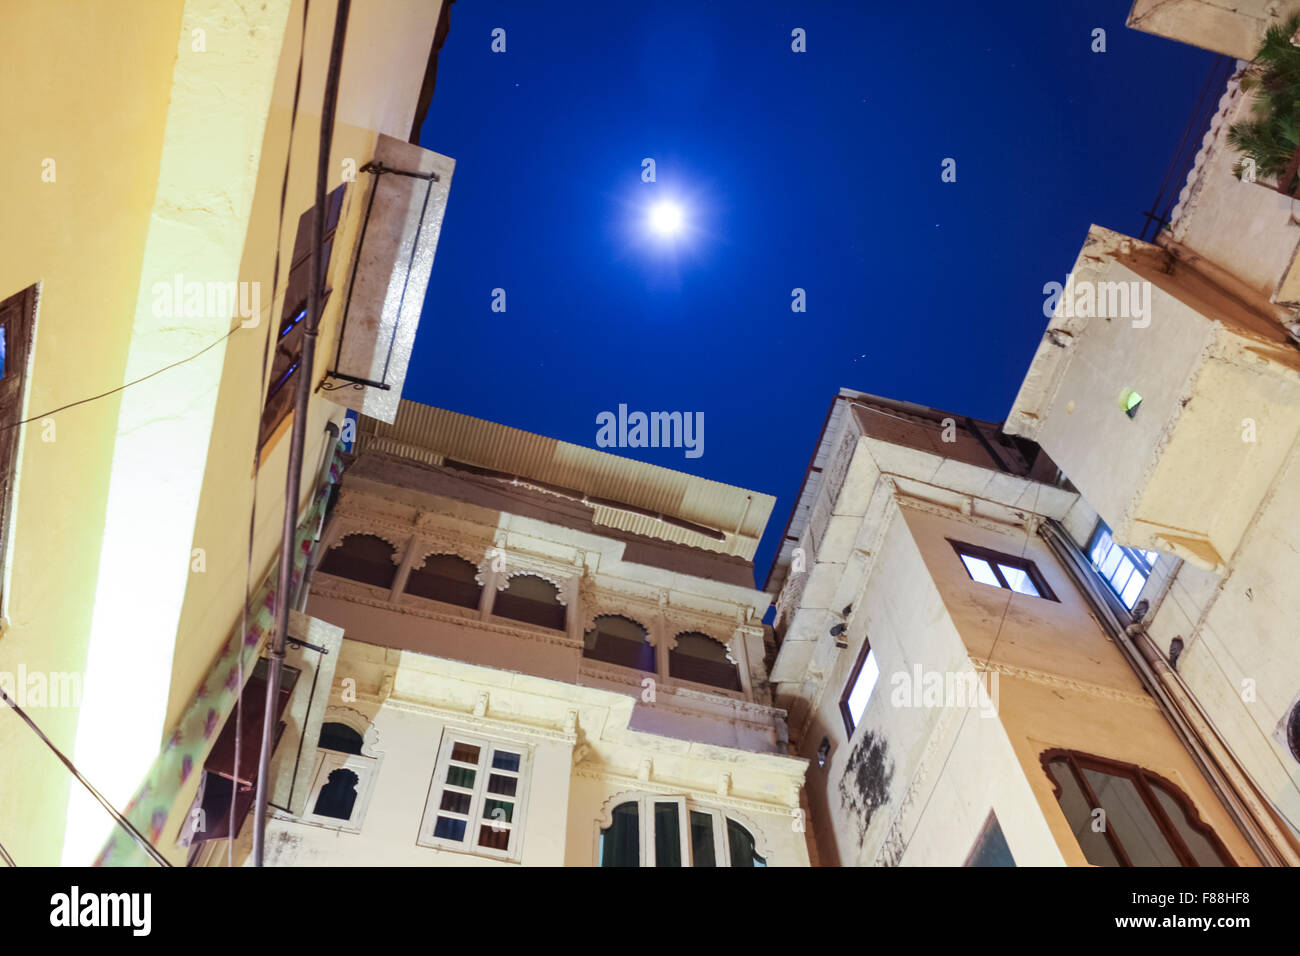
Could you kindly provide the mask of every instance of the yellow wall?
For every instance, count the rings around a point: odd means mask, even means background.
[[[154,198],[182,6],[181,0],[119,0],[115,2],[6,3],[0,41],[0,125],[5,131],[0,160],[5,226],[0,232],[0,298],[39,282],[41,295],[27,405],[28,417],[122,385],[146,235]],[[5,611],[10,623],[0,642],[0,671],[82,672],[86,655],[120,398],[114,395],[52,415],[55,441],[43,442],[41,422],[25,426]],[[0,716],[0,748],[10,769],[0,787],[0,840],[20,865],[58,863],[70,776],[8,708]],[[62,749],[73,750],[77,709],[32,708],[32,716]],[[54,159],[55,182],[42,182],[42,160]]]
[[[263,319],[195,361],[128,390],[54,415],[55,441],[43,443],[41,422],[25,427],[6,605],[10,625],[0,641],[0,671],[85,672],[93,634],[101,653],[171,678],[114,679],[108,693],[124,707],[147,733],[122,734],[142,758],[157,752],[238,620],[248,565],[248,523],[266,329],[280,317],[270,294],[281,189],[302,26],[302,0],[262,4],[235,23],[217,0],[116,0],[113,4],[53,0],[39,4],[7,4],[0,46],[0,125],[4,130],[5,229],[0,235],[0,298],[42,282],[27,416],[109,390],[216,340],[210,329],[188,321],[180,332],[150,317],[151,284],[179,271],[196,280],[260,282]],[[407,139],[441,5],[426,0],[372,0],[352,11],[343,69],[330,186],[340,183],[346,158],[364,164],[379,132]],[[71,778],[15,715],[0,712],[0,748],[23,772],[0,783],[0,840],[20,864],[55,864],[65,857]],[[299,216],[313,201],[319,114],[335,5],[313,4],[280,246],[282,292]],[[100,680],[97,719],[75,708],[32,710],[44,730],[96,780],[115,758],[100,732],[114,707]],[[260,582],[278,550],[288,437],[275,444],[260,473],[252,579]],[[315,396],[309,414],[302,500],[312,495],[327,420],[343,418],[343,408]],[[113,613],[113,582],[126,576],[137,607],[171,603],[136,644],[130,615]],[[136,423],[153,430],[149,407],[165,408],[160,434],[183,423],[184,448],[142,452]],[[363,177],[350,191],[336,240],[331,285],[340,290]],[[333,333],[342,296],[335,295],[324,318],[315,381],[333,356]],[[205,571],[177,572],[192,532],[192,547],[204,549]],[[75,839],[78,862],[99,824],[96,807]],[[103,787],[119,806],[141,775]],[[158,484],[160,501],[132,488],[137,473]],[[161,850],[179,863],[173,825],[160,838]],[[40,181],[45,157],[56,160],[55,183]],[[200,774],[194,773],[176,803],[188,806]],[[123,540],[142,553],[138,562],[120,561]],[[192,50],[195,26],[205,27],[206,51]],[[153,509],[163,507],[180,520],[168,528]],[[242,55],[238,84],[221,82]],[[227,329],[234,318],[204,317],[205,323]],[[223,134],[224,124],[240,126],[238,143]],[[132,543],[129,530],[137,520],[145,533]]]

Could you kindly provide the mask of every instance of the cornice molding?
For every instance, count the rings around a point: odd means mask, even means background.
[[[972,662],[978,671],[995,673],[1013,678],[1043,685],[1065,689],[1099,698],[1159,711],[1159,705],[1155,699],[1144,693],[1123,690],[1002,662],[991,662],[986,659],[972,657]]]

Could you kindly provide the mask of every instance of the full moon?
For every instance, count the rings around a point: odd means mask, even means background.
[[[652,230],[658,234],[665,237],[671,236],[681,232],[684,222],[682,208],[675,203],[667,201],[656,203],[650,210],[649,223]]]

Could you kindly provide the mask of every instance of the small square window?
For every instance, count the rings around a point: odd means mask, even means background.
[[[1027,559],[948,539],[965,567],[971,579],[981,584],[1004,589],[1029,596],[1043,598],[1054,601],[1058,600],[1047,584],[1034,562]]]
[[[1097,523],[1088,551],[1093,567],[1107,583],[1126,609],[1133,609],[1159,556],[1159,552],[1149,550],[1124,548],[1115,543],[1110,529],[1102,522]]]

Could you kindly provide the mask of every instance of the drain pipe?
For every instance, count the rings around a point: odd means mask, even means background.
[[[1300,853],[1275,818],[1269,806],[1178,674],[1170,667],[1141,624],[1116,606],[1060,523],[1051,518],[1041,524],[1039,532],[1079,590],[1100,624],[1121,652],[1152,697],[1259,859],[1267,866],[1300,866]]]
[[[271,718],[279,695],[292,599],[291,586],[307,414],[317,337],[321,316],[322,247],[326,205],[325,198],[342,56],[351,0],[339,0],[336,14],[323,98],[310,254],[308,296],[308,314],[304,322],[304,338],[295,391],[294,415],[286,480],[276,605],[276,623],[268,655],[267,681],[253,820],[253,866],[263,866],[266,816],[269,791],[269,765],[273,744],[274,722]]]

